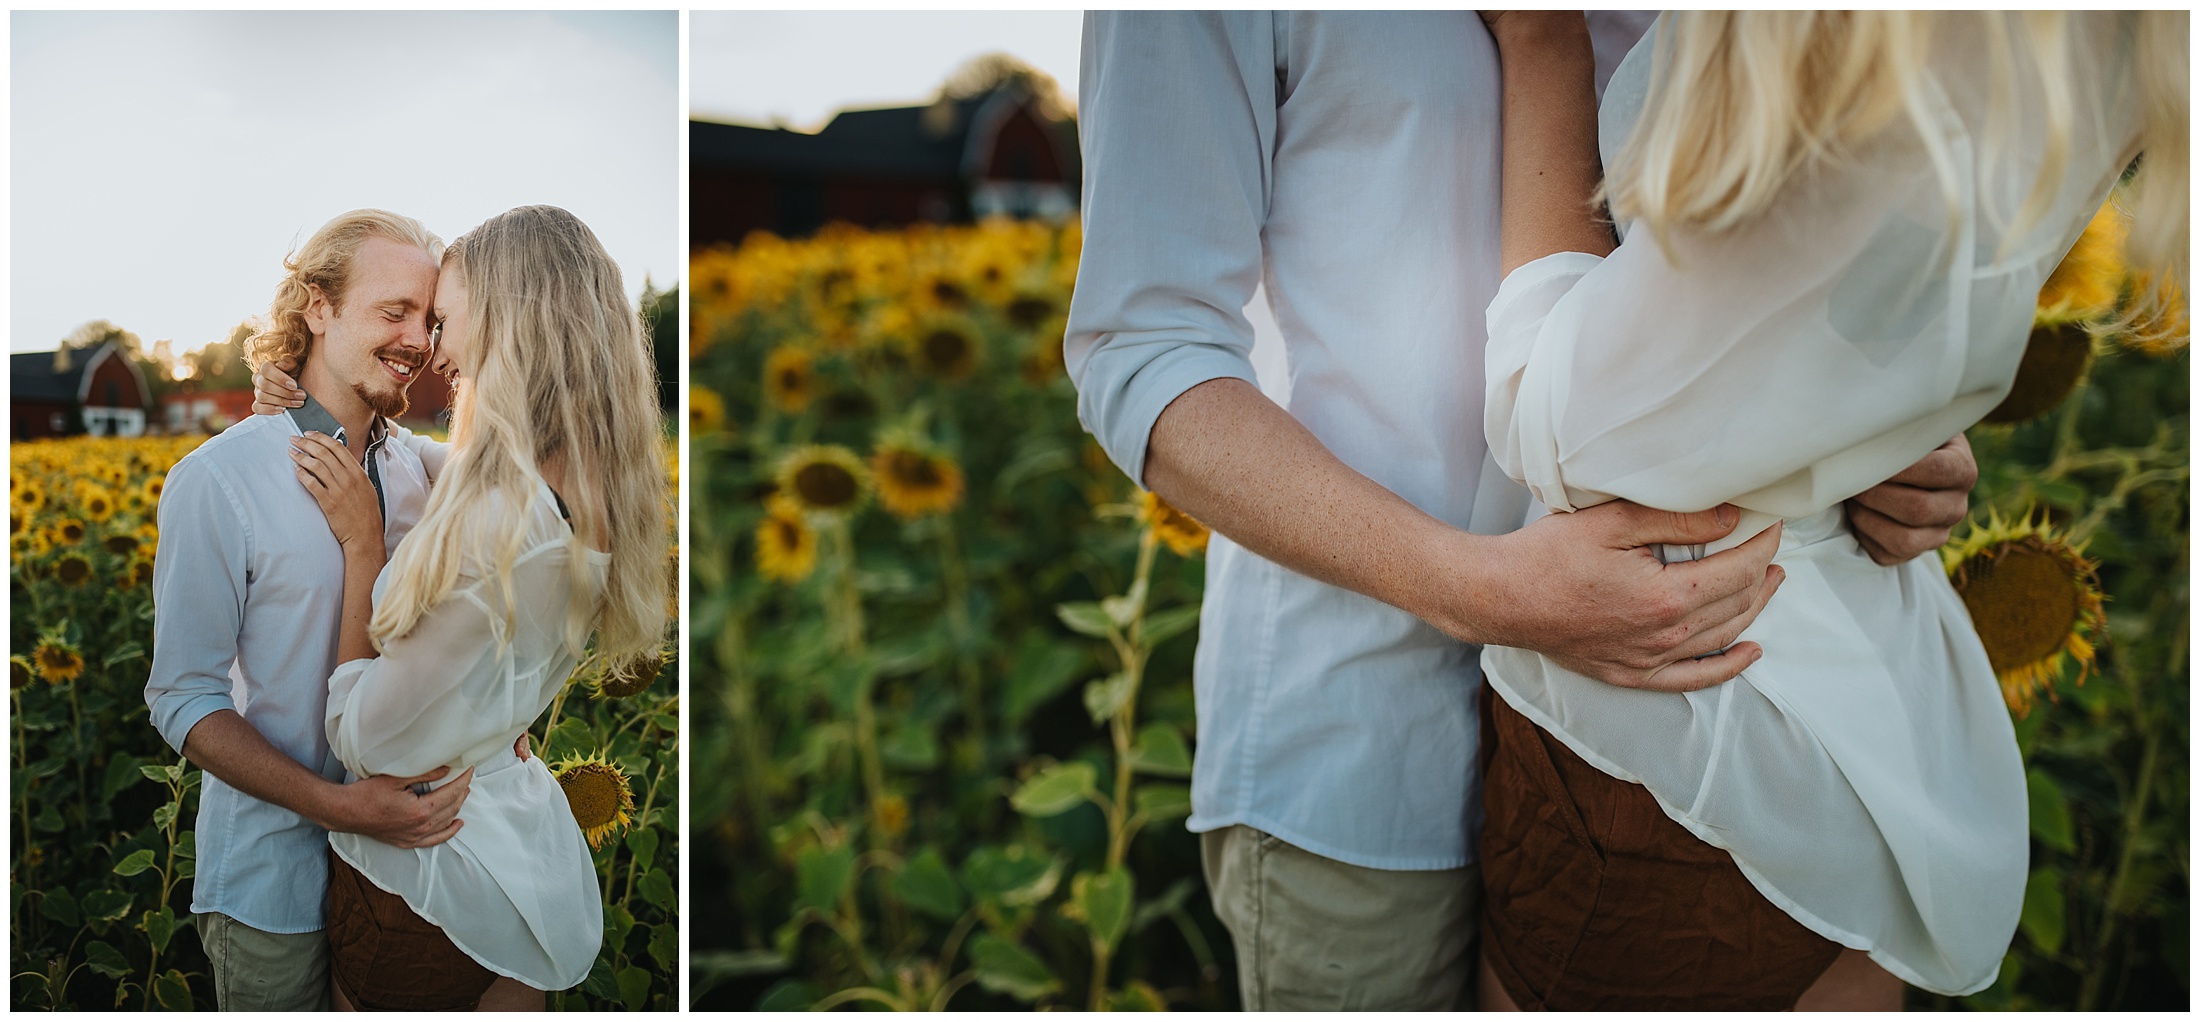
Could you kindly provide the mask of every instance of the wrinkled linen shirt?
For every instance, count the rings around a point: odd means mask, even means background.
[[[332,781],[343,776],[321,727],[330,673],[335,666],[343,595],[343,554],[320,507],[296,478],[288,440],[309,430],[340,436],[334,417],[310,398],[305,406],[282,415],[247,417],[180,459],[166,477],[157,515],[161,536],[152,582],[155,611],[152,666],[145,693],[152,724],[179,754],[191,729],[210,712],[234,709],[281,752]],[[326,831],[288,809],[248,796],[207,771],[203,777],[196,831],[197,862],[191,907],[193,913],[220,912],[264,932],[301,933],[323,929],[327,864]],[[428,441],[387,423],[368,449],[383,504],[387,547],[394,551],[425,510],[430,476],[416,448]]]
[[[1268,297],[1284,346],[1289,412],[1345,463],[1446,523],[1493,534],[1519,527],[1529,502],[1517,486],[1487,466],[1482,424],[1484,313],[1499,284],[1500,87],[1495,46],[1474,12],[1284,13],[1250,12],[1087,13],[1079,101],[1084,164],[1083,251],[1064,349],[1084,425],[1131,478],[1141,480],[1151,425],[1182,392],[1214,378],[1255,380],[1246,307],[1259,285]],[[1477,817],[1477,652],[1400,609],[1282,568],[1217,535],[1211,540],[1194,679],[1199,724],[1189,829],[1202,832],[1242,823],[1334,860],[1374,868],[1429,871],[1470,863]],[[1599,45],[1632,43],[1632,35],[1600,26]]]
[[[592,856],[560,785],[539,755],[520,761],[513,744],[561,691],[581,652],[566,645],[567,611],[573,600],[598,605],[611,555],[584,547],[563,518],[553,491],[537,478],[525,507],[483,506],[473,520],[484,523],[523,522],[524,535],[506,588],[469,556],[452,590],[406,634],[385,642],[378,657],[347,660],[329,677],[325,727],[330,747],[351,780],[374,775],[412,776],[448,765],[454,776],[470,767],[476,771],[461,815],[466,824],[446,842],[424,848],[400,848],[363,835],[331,833],[329,846],[382,889],[394,893],[484,967],[542,990],[567,989],[584,980],[602,944],[603,909]],[[378,602],[391,575],[386,567],[374,586]]]
[[[1514,269],[1489,309],[1487,431],[1497,463],[1549,507],[1570,510],[1615,498],[1686,512],[1733,501],[1744,513],[1733,535],[1704,549],[1730,549],[1784,517],[1778,557],[1788,579],[1742,637],[1762,643],[1765,655],[1732,682],[1687,694],[1620,689],[1571,672],[1530,651],[1490,646],[1482,663],[1497,694],[1604,773],[1645,785],[1668,816],[1727,852],[1760,892],[1814,932],[1869,956],[1903,981],[1946,995],[1972,994],[1994,982],[2023,905],[2029,861],[2025,772],[1989,658],[1936,554],[1880,567],[1842,526],[1841,502],[1902,470],[1982,417],[2006,396],[2023,357],[2041,285],[2076,240],[2137,148],[2124,18],[2094,11],[2072,17],[2070,81],[2077,113],[2066,175],[2041,218],[2020,233],[2009,230],[2040,172],[2046,136],[2035,67],[2021,66],[2013,135],[1997,154],[1987,126],[1997,84],[1978,39],[1939,39],[1924,72],[1929,124],[1954,169],[1953,208],[1917,130],[1901,120],[1836,166],[1791,181],[1767,213],[1720,234],[1674,229],[1671,262],[1651,237],[1630,235],[1608,258],[1562,251]],[[1632,52],[1610,83],[1599,126],[1606,166],[1612,165],[1651,91],[1651,42]]]

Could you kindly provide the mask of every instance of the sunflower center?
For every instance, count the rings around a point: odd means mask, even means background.
[[[62,559],[57,568],[59,579],[68,585],[80,585],[89,578],[91,570],[88,562],[81,557],[72,556]]]
[[[581,764],[561,778],[561,785],[576,821],[584,830],[608,826],[616,820],[619,803],[619,780],[605,768],[596,764]]]
[[[2027,546],[2015,546],[1996,559],[1979,558],[1970,567],[1968,580],[1961,594],[1997,673],[2048,659],[2066,643],[2081,614],[2080,594],[2066,567],[2049,553]]]
[[[950,330],[935,330],[925,336],[920,347],[926,366],[936,372],[947,372],[961,367],[970,354],[970,341],[958,332]]]
[[[794,475],[795,488],[802,499],[812,506],[825,509],[836,509],[853,503],[859,492],[857,480],[842,466],[824,461],[802,466]]]
[[[912,451],[894,451],[887,456],[887,465],[890,473],[898,483],[915,488],[930,488],[939,486],[943,481],[938,469],[929,458]]]
[[[775,517],[770,524],[776,531],[777,540],[782,548],[790,550],[797,548],[800,544],[801,538],[801,530],[798,523],[782,518]]]

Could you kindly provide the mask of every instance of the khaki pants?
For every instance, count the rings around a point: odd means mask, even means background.
[[[282,935],[261,931],[220,913],[201,913],[195,923],[211,965],[219,1011],[326,1011],[331,1009],[328,944],[324,931]]]
[[[1451,1010],[1472,1007],[1475,961],[1470,955],[1480,904],[1479,872],[1474,866],[1438,871],[1373,870],[1326,859],[1244,825],[1201,834],[1203,866],[1216,914],[1231,933],[1237,956],[1242,1004],[1246,1010]]]

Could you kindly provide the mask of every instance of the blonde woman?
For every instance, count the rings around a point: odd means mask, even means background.
[[[346,554],[340,665],[331,678],[326,724],[331,748],[352,777],[419,774],[440,766],[475,771],[460,830],[442,846],[414,850],[351,835],[332,838],[329,929],[338,1006],[377,1009],[540,1009],[545,991],[579,984],[599,952],[602,911],[590,855],[558,785],[540,759],[519,756],[513,745],[556,696],[589,640],[615,665],[658,647],[665,620],[666,522],[653,365],[618,269],[586,226],[563,209],[532,205],[495,217],[448,246],[433,303],[438,345],[431,368],[457,379],[452,438],[421,521],[386,562],[374,495],[360,466],[325,436],[294,441],[299,480],[318,500]],[[263,373],[262,392],[288,383]]]
[[[1757,660],[1731,683],[1693,691],[1613,688],[1525,650],[1488,647],[1482,660],[1494,696],[1484,838],[1484,1006],[1566,1008],[1900,1008],[1900,981],[1954,996],[1992,983],[2020,912],[2028,858],[2024,773],[1989,661],[1935,557],[1881,566],[1842,528],[1843,502],[1961,434],[2009,391],[2041,285],[2135,156],[2133,258],[2160,282],[2186,281],[2186,14],[1697,12],[1665,15],[1615,73],[1597,117],[1588,36],[1578,13],[1484,13],[1501,53],[1504,89],[1503,285],[1488,311],[1486,432],[1499,465],[1544,506],[1560,514],[1618,498],[1683,513],[1732,502],[1744,521],[1714,552],[1776,528],[1785,583],[1748,630],[1715,640]],[[1623,242],[1594,210],[1607,199]],[[1666,561],[1707,552],[1665,549]]]

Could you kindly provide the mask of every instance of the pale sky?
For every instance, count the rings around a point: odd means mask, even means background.
[[[667,288],[681,273],[679,41],[677,13],[18,13],[11,14],[11,351],[46,350],[87,320],[108,319],[152,343],[171,338],[179,352],[224,338],[239,321],[265,312],[285,255],[327,220],[354,207],[382,207],[418,218],[447,241],[509,207],[541,203],[563,206],[589,225],[620,265],[630,293],[640,294],[645,275]]]
[[[690,106],[698,119],[816,131],[839,108],[914,105],[932,99],[947,76],[972,57],[995,51],[1010,53],[1058,79],[1067,100],[1075,102],[1082,14],[1075,10],[1031,12],[693,12],[690,16]]]

